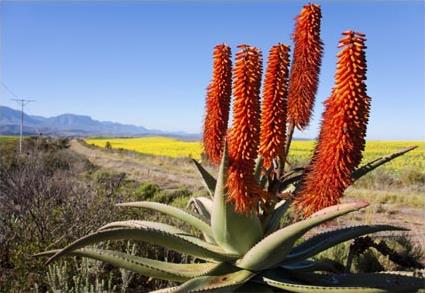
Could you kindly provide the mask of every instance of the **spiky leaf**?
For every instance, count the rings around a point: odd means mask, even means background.
[[[198,214],[207,221],[210,222],[213,207],[213,203],[212,199],[205,197],[193,197],[188,201],[188,206],[192,206],[196,213]]]
[[[394,231],[398,230],[401,231],[407,229],[388,225],[365,225],[363,226],[349,227],[319,234],[305,241],[292,249],[289,255],[285,259],[283,263],[288,264],[304,260],[313,256],[325,250],[343,242],[368,234],[384,231]]]
[[[249,215],[240,214],[235,212],[233,204],[228,202],[226,197],[226,182],[228,163],[227,147],[225,146],[223,152],[223,157],[219,169],[214,197],[211,224],[214,238],[219,245],[228,252],[242,255],[246,252],[256,243],[260,240],[263,234],[261,224],[257,216],[253,214]]]
[[[256,159],[254,171],[254,176],[258,184],[259,182],[260,184],[260,179],[262,171],[263,166],[263,162],[264,160],[262,156],[260,156]]]
[[[299,282],[294,281],[289,279],[284,275],[269,271],[262,277],[262,281],[269,285],[292,292],[330,292],[353,293],[370,293],[393,292],[414,292],[424,286],[424,279],[391,272],[383,273],[342,274],[326,274],[300,273],[294,274]],[[304,279],[309,285],[301,284]]]
[[[210,244],[199,239],[195,241],[191,238],[170,233],[156,229],[144,227],[139,228],[120,228],[101,231],[88,235],[77,240],[58,252],[46,262],[49,263],[61,256],[62,256],[72,251],[101,241],[118,240],[131,240],[144,241],[149,243],[159,245],[183,253],[195,256],[202,259],[222,261],[233,259],[237,256],[225,253],[218,247]]]
[[[196,277],[206,274],[215,268],[218,264],[211,263],[178,264],[155,260],[127,254],[117,251],[105,250],[90,248],[85,248],[72,251],[67,254],[72,255],[86,257],[105,262],[127,270],[141,274],[145,276],[166,280],[179,282],[183,282]],[[56,254],[60,250],[54,250],[39,254],[36,256],[51,255]]]
[[[201,178],[201,181],[211,196],[213,197],[216,184],[216,179],[200,164],[197,160],[193,159],[192,159],[192,163],[193,162],[195,166],[197,171]]]
[[[388,162],[412,150],[417,148],[417,146],[411,146],[409,147],[389,155],[381,157],[370,162],[362,166],[353,172],[352,177],[353,181],[357,180],[371,171]]]
[[[210,223],[213,203],[211,199],[206,197],[193,197],[189,200],[188,204],[188,208],[191,206],[193,209],[199,216],[202,219],[206,222]],[[204,238],[208,243],[212,243],[215,244],[215,239],[211,236],[205,233],[203,233]]]
[[[275,293],[275,292],[272,287],[269,286],[264,284],[256,283],[255,283],[251,281],[247,281],[249,282],[245,283],[235,290],[234,291],[234,292],[243,293],[260,293],[258,292],[265,293]]]
[[[247,252],[241,260],[237,262],[237,267],[256,271],[271,268],[282,262],[290,251],[297,240],[308,231],[314,227],[332,219],[364,207],[368,205],[366,202],[355,202],[357,203],[345,204],[340,205],[332,211],[315,217],[311,217],[299,222],[295,223],[277,231],[263,239]]]
[[[305,260],[307,261],[303,261],[292,264],[284,264],[280,267],[284,270],[292,272],[313,272],[317,271],[330,272],[334,272],[334,273],[342,271],[344,267],[341,264],[337,265],[336,263],[329,261],[315,261]]]
[[[282,200],[275,205],[274,209],[273,209],[268,217],[265,222],[265,228],[264,230],[266,235],[270,234],[276,231],[279,227],[280,221],[283,216],[286,212],[290,206],[291,202],[291,200]]]
[[[180,293],[203,292],[232,292],[246,282],[256,274],[246,270],[240,270],[235,272],[227,274],[216,276],[206,276],[193,279],[181,285],[171,292]]]
[[[134,228],[140,228],[144,227],[157,229],[163,231],[165,231],[169,233],[174,234],[193,236],[186,232],[176,227],[166,224],[155,222],[150,221],[134,220],[129,220],[125,221],[122,221],[112,222],[105,225],[98,229],[99,231],[102,230],[117,228],[121,227]]]
[[[209,236],[212,236],[212,232],[210,226],[206,222],[195,216],[185,211],[178,208],[163,204],[154,202],[142,201],[140,202],[135,202],[123,203],[117,204],[117,206],[132,207],[137,207],[149,209],[153,210],[169,215],[185,222],[189,224],[203,232]]]

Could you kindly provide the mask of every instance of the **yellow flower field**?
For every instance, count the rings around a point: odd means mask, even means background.
[[[96,145],[103,148],[108,140],[115,149],[120,148],[137,152],[162,156],[177,157],[191,157],[196,159],[200,159],[202,148],[200,141],[183,141],[171,138],[163,137],[144,137],[140,138],[114,138],[86,139],[87,143]],[[425,172],[425,143],[417,141],[368,141],[364,155],[364,162],[383,156],[412,145],[418,145],[418,148],[389,163],[382,167],[388,170],[415,169]],[[304,163],[309,160],[314,145],[314,141],[294,141],[291,146],[290,160],[297,162]]]
[[[111,144],[112,148],[120,148],[134,151],[142,153],[162,156],[177,157],[191,157],[196,159],[200,159],[202,147],[199,141],[185,141],[164,137],[143,137],[139,138],[113,138],[91,139],[86,140],[87,143],[102,147],[104,147],[108,140]]]

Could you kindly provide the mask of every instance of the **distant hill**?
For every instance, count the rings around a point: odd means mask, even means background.
[[[24,134],[29,135],[40,134],[66,136],[133,136],[160,135],[187,138],[185,139],[200,139],[200,134],[191,134],[183,132],[168,132],[159,130],[149,129],[144,127],[107,121],[98,121],[93,119],[89,116],[72,114],[64,114],[48,118],[39,116],[28,115],[24,113]],[[19,134],[20,120],[20,111],[4,106],[0,106],[0,135],[14,135]]]

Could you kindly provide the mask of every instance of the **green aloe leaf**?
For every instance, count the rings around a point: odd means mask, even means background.
[[[180,264],[172,263],[131,255],[116,251],[96,249],[92,248],[85,248],[72,251],[68,254],[70,255],[86,257],[101,261],[141,274],[145,276],[166,280],[180,282],[184,282],[192,278],[198,277],[209,272],[218,265],[215,263],[208,263]],[[56,254],[60,250],[54,250],[39,254],[36,256],[51,255]]]
[[[265,222],[265,236],[274,232],[279,228],[280,222],[281,219],[286,212],[290,206],[291,202],[291,200],[280,200],[275,206],[268,217]]]
[[[100,228],[99,231],[114,228],[124,227],[131,228],[150,228],[160,230],[172,234],[178,235],[201,246],[211,250],[224,252],[220,247],[216,246],[214,242],[209,241],[205,242],[202,240],[191,234],[176,227],[167,224],[148,221],[128,220],[130,221],[123,221],[113,222],[106,225]]]
[[[354,171],[351,177],[352,177],[353,181],[357,180],[371,171],[388,162],[412,150],[417,148],[417,146],[411,146],[404,149],[389,155],[381,157],[372,161],[371,161]]]
[[[213,196],[216,184],[216,179],[200,164],[197,160],[193,159],[192,160],[202,180],[202,182],[205,187],[208,191],[211,196]]]
[[[288,226],[277,231],[264,238],[245,254],[243,258],[236,263],[238,267],[245,269],[257,271],[274,267],[283,261],[291,250],[296,241],[310,229],[327,221],[364,207],[369,204],[365,202],[354,202],[356,203],[338,205],[328,212],[312,217],[306,219]]]
[[[253,214],[249,215],[240,214],[235,212],[233,204],[227,201],[226,190],[226,182],[228,163],[227,147],[225,146],[223,152],[223,156],[218,175],[217,183],[214,196],[212,216],[211,219],[211,225],[215,241],[224,249],[228,252],[242,255],[246,252],[256,243],[262,238],[263,234],[261,224],[257,216]]]
[[[317,271],[332,272],[336,273],[341,271],[341,269],[345,268],[341,265],[337,266],[336,263],[334,263],[330,261],[314,261],[307,260],[303,261],[291,264],[284,264],[280,267],[286,271],[295,272],[313,272]]]
[[[260,184],[261,173],[263,166],[263,162],[264,160],[262,156],[260,156],[256,159],[254,171],[254,176],[258,184],[259,182]]]
[[[402,272],[369,273],[349,274],[327,274],[305,273],[297,273],[293,276],[300,282],[308,282],[308,286],[286,280],[286,276],[272,272],[268,272],[263,277],[263,281],[270,285],[293,292],[354,292],[415,292],[419,289],[423,288],[425,280],[422,278],[410,276]]]
[[[101,231],[90,234],[75,241],[51,257],[47,262],[47,264],[60,257],[74,250],[103,241],[114,240],[131,240],[144,241],[153,244],[162,246],[182,253],[191,255],[203,259],[217,261],[224,261],[236,258],[236,256],[222,252],[222,250],[216,246],[210,244],[199,239],[195,240],[194,237],[187,237],[175,234],[172,234],[161,230],[144,227],[138,228],[119,228]]]
[[[314,213],[307,218],[308,219],[324,215],[340,211],[341,210],[345,210],[345,209],[353,206],[359,204],[359,205],[364,204],[364,207],[368,206],[368,203],[364,201],[357,201],[355,202],[351,202],[339,204],[327,207],[320,210]]]
[[[196,213],[198,214],[207,221],[210,223],[213,206],[213,200],[207,197],[193,197],[189,200],[188,205],[188,207],[192,206]]]
[[[325,250],[343,242],[368,234],[384,231],[400,231],[408,229],[387,225],[365,225],[361,226],[351,227],[336,230],[319,234],[305,241],[294,248],[290,252],[283,262],[284,264],[288,264],[304,260],[313,256]]]
[[[150,293],[173,293],[178,289],[177,285],[176,287],[173,287],[165,288],[153,291],[150,291]]]
[[[247,281],[249,282],[245,283],[234,291],[234,292],[245,293],[260,293],[258,292],[265,293],[275,293],[275,292],[272,287],[268,286],[269,285],[258,283],[256,283],[252,281]]]
[[[279,191],[281,192],[287,189],[292,184],[297,184],[303,177],[305,172],[305,168],[303,167],[297,167],[292,170],[284,175],[281,179],[280,182]]]
[[[137,207],[149,209],[157,211],[171,216],[181,220],[189,224],[203,232],[208,235],[212,237],[212,233],[211,228],[206,222],[195,216],[185,211],[178,208],[163,204],[154,202],[142,201],[140,202],[135,202],[123,203],[117,204],[117,206],[132,207]]]
[[[206,276],[197,278],[190,280],[185,283],[181,285],[171,292],[180,293],[203,292],[232,292],[253,277],[255,274],[249,271],[245,270],[240,270],[235,272],[227,274],[216,276]]]
[[[188,208],[192,207],[192,208],[196,214],[197,213],[201,219],[202,219],[206,222],[210,223],[211,219],[211,215],[212,211],[213,203],[212,199],[207,197],[193,197],[189,200],[188,204]],[[212,243],[215,244],[215,239],[211,236],[205,233],[203,233],[204,238],[208,243]]]
[[[129,220],[125,221],[118,221],[109,223],[105,225],[98,229],[99,231],[109,229],[117,228],[121,227],[134,228],[142,228],[144,227],[157,229],[163,231],[174,234],[193,236],[189,233],[178,228],[170,225],[156,222],[149,221],[135,220]]]
[[[340,287],[320,286],[307,284],[303,284],[290,279],[279,276],[278,277],[266,275],[261,278],[262,282],[270,286],[285,290],[285,292],[310,293],[326,293],[330,292],[337,293],[383,293],[388,291],[374,288],[348,287]]]

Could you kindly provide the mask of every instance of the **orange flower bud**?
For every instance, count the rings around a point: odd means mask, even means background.
[[[295,30],[293,34],[294,46],[294,52],[290,75],[288,95],[288,121],[301,130],[308,126],[312,113],[317,90],[323,49],[323,45],[320,39],[320,28],[321,12],[320,5],[310,4],[304,6],[300,14],[296,19],[296,23]]]
[[[233,124],[228,134],[229,160],[229,165],[227,185],[228,189],[229,200],[235,203],[236,211],[246,213],[250,212],[255,208],[263,194],[262,190],[256,183],[253,175],[259,140],[260,116],[260,90],[262,71],[262,59],[261,52],[256,48],[245,45],[240,45],[240,50],[236,55],[236,59],[234,71],[233,92],[234,97],[233,114]]]
[[[342,49],[338,54],[338,63],[335,78],[335,84],[331,95],[325,103],[325,111],[323,115],[322,124],[317,145],[310,165],[300,191],[295,200],[298,208],[304,215],[309,215],[322,208],[337,204],[344,191],[352,182],[351,175],[362,159],[362,152],[365,146],[365,138],[370,106],[370,99],[367,95],[365,82],[366,78],[365,39],[363,34],[349,31],[344,33],[339,45]]]
[[[272,47],[269,53],[268,64],[265,77],[265,81],[263,91],[263,97],[261,117],[261,128],[259,152],[264,159],[264,165],[266,168],[270,167],[273,159],[283,154],[286,136],[286,122],[287,100],[288,67],[289,63],[289,47],[282,44],[279,44]]]
[[[213,68],[213,78],[207,89],[206,106],[206,114],[204,123],[203,142],[204,151],[211,164],[218,165],[220,162],[223,149],[229,115],[231,92],[232,75],[231,48],[224,44],[215,46],[213,54],[214,61]]]

